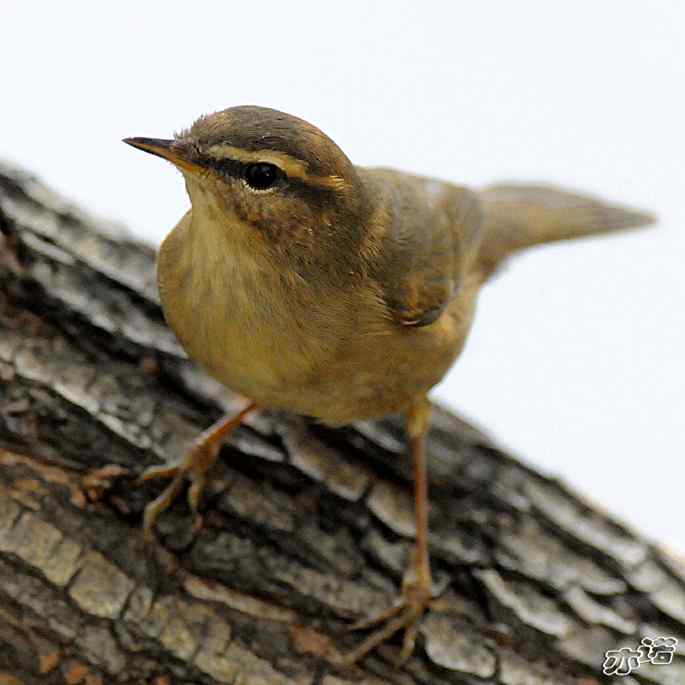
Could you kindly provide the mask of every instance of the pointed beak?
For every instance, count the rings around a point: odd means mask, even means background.
[[[141,137],[132,137],[123,139],[123,142],[134,147],[163,158],[171,162],[176,166],[184,170],[195,172],[199,171],[202,167],[189,159],[188,148],[183,142],[176,140],[161,139]]]

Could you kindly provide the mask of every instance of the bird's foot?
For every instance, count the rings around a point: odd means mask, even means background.
[[[162,466],[149,467],[143,473],[139,481],[144,481],[162,478],[172,478],[171,482],[163,492],[145,508],[143,531],[146,543],[153,539],[154,526],[159,515],[169,507],[178,494],[186,477],[192,481],[188,493],[188,502],[195,516],[195,532],[201,527],[202,519],[198,512],[199,501],[207,480],[207,472],[217,460],[222,440],[240,426],[247,415],[259,409],[255,402],[249,402],[241,411],[234,415],[227,415],[212,425],[197,438],[188,452],[178,460]]]
[[[409,582],[405,580],[401,595],[393,606],[369,618],[361,620],[350,627],[352,631],[365,629],[375,626],[380,626],[361,644],[357,648],[346,654],[343,659],[346,666],[352,666],[370,652],[388,640],[397,632],[404,629],[403,647],[396,661],[398,666],[402,665],[413,653],[421,619],[425,611],[431,607],[434,599],[430,577],[422,582],[414,580]]]
[[[202,435],[180,459],[168,464],[150,467],[144,471],[140,478],[140,482],[163,478],[172,478],[171,482],[157,498],[147,505],[144,513],[143,534],[146,542],[150,542],[154,536],[154,527],[158,518],[172,503],[178,494],[187,476],[191,481],[187,497],[195,518],[194,530],[198,530],[202,524],[202,519],[198,511],[199,502],[207,480],[207,472],[215,462],[218,456],[220,444],[214,441],[204,440]]]

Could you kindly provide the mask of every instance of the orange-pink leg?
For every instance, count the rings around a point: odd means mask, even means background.
[[[197,512],[200,498],[206,483],[207,472],[217,460],[222,440],[240,425],[248,414],[258,409],[258,404],[251,402],[237,414],[225,416],[199,435],[190,449],[178,460],[168,464],[151,467],[145,470],[140,479],[144,481],[161,478],[172,478],[171,482],[160,495],[145,508],[143,532],[146,543],[152,540],[156,521],[160,514],[168,508],[178,494],[185,478],[189,476],[192,480],[188,493],[188,501],[195,515],[196,527],[199,526],[201,520]]]
[[[421,617],[433,599],[428,544],[428,511],[429,507],[426,450],[426,436],[430,413],[430,408],[427,399],[423,398],[407,412],[406,419],[414,471],[415,493],[416,543],[415,552],[404,575],[401,595],[393,606],[377,615],[352,625],[353,630],[362,629],[381,624],[362,644],[345,656],[345,662],[350,666],[394,635],[397,631],[404,630],[403,647],[398,660],[402,664],[413,652]]]

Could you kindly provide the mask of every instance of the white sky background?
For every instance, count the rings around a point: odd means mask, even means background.
[[[138,236],[158,243],[189,206],[180,177],[170,166],[121,144],[123,136],[168,137],[202,113],[240,104],[268,105],[300,116],[323,128],[357,164],[389,166],[473,185],[500,180],[544,180],[582,189],[657,212],[662,221],[655,231],[543,248],[521,257],[484,291],[467,350],[435,395],[487,429],[499,442],[532,463],[562,477],[650,535],[685,550],[685,390],[685,279],[684,172],[685,2],[444,2],[215,2],[47,2],[0,0],[1,128],[0,155],[31,168],[58,189],[98,213],[125,221]]]

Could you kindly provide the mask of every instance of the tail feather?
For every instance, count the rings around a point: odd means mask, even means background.
[[[480,194],[485,218],[485,232],[480,255],[480,260],[486,275],[490,274],[512,253],[535,245],[645,226],[655,222],[656,217],[651,213],[622,206],[608,204],[597,198],[550,186],[530,184],[500,184],[485,188]]]

